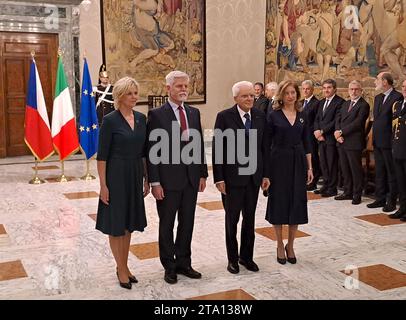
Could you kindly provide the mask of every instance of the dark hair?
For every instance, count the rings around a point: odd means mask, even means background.
[[[387,81],[390,86],[393,86],[394,82],[394,80],[391,74],[386,72],[387,73],[383,73],[382,75],[382,79]]]
[[[295,108],[298,112],[302,111],[302,106],[300,102],[299,103],[301,95],[300,92],[299,87],[295,81],[289,80],[285,80],[279,84],[279,89],[276,96],[276,103],[273,104],[273,109],[276,110],[281,110],[283,107],[283,97],[287,88],[291,86],[294,87],[295,91],[296,91],[297,99],[295,103]]]
[[[322,86],[325,84],[331,84],[335,90],[337,88],[337,84],[335,80],[331,79],[327,79],[323,81]]]
[[[254,85],[254,86],[259,85],[262,89],[263,90],[264,88],[264,84],[260,82],[256,82]]]

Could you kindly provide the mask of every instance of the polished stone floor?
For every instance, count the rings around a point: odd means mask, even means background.
[[[98,180],[87,182],[79,179],[84,173],[86,167],[81,155],[65,162],[65,174],[74,180],[64,183],[54,182],[61,171],[61,164],[56,160],[40,164],[39,176],[46,179],[46,183],[39,185],[27,184],[33,175],[32,157],[24,157],[0,159],[0,299],[227,299],[406,299],[406,224],[389,218],[378,209],[368,209],[365,204],[372,200],[364,197],[362,205],[354,206],[348,201],[336,201],[330,198],[321,199],[313,194],[309,195],[309,224],[301,226],[295,247],[298,264],[279,265],[276,260],[276,247],[274,230],[265,219],[266,198],[260,195],[256,219],[256,237],[254,258],[261,270],[255,274],[242,267],[238,275],[230,274],[226,269],[227,263],[224,234],[224,214],[219,195],[212,182],[211,170],[207,190],[199,195],[192,247],[193,267],[203,274],[202,280],[193,280],[180,275],[177,284],[170,285],[163,281],[163,270],[158,257],[158,219],[153,197],[149,195],[146,199],[148,226],[144,232],[133,234],[129,262],[130,268],[140,281],[130,290],[120,289],[115,273],[115,263],[109,248],[106,236],[96,230],[94,221],[98,202]],[[96,163],[92,160],[91,173],[96,174]]]

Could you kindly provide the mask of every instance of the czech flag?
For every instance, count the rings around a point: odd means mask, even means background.
[[[54,153],[53,144],[45,101],[41,84],[35,61],[34,58],[31,62],[27,96],[26,98],[25,121],[25,136],[24,138],[25,142],[33,154],[39,161],[43,161]]]

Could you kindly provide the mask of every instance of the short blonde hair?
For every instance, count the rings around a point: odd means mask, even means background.
[[[138,82],[134,79],[130,77],[124,77],[120,79],[114,84],[112,95],[113,95],[114,103],[114,107],[116,110],[119,109],[120,105],[119,106],[119,101],[125,94],[129,92],[130,88],[136,87],[138,91],[139,90],[139,86]]]
[[[297,99],[295,103],[295,108],[298,112],[302,111],[302,107],[300,102],[299,101],[301,96],[300,92],[299,87],[295,81],[290,80],[286,80],[282,82],[281,82],[279,86],[279,89],[276,96],[276,103],[273,104],[273,109],[276,110],[281,110],[283,107],[283,97],[287,88],[291,86],[295,89],[297,95]]]

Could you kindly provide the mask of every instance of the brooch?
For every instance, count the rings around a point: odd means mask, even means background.
[[[302,124],[304,123],[304,119],[302,118],[299,119]]]

